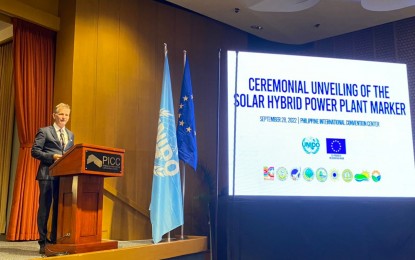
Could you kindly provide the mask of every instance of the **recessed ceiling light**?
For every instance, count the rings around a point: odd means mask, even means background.
[[[256,25],[252,25],[250,26],[252,29],[261,30],[264,28],[262,26]]]
[[[373,11],[389,11],[401,9],[415,5],[415,1],[413,0],[399,0],[389,1],[369,0],[361,0],[361,3],[362,7],[368,10]]]
[[[258,0],[254,1],[249,1],[254,3],[253,4],[248,6],[249,9],[260,12],[293,12],[305,10],[314,6],[319,3],[320,0],[265,0]]]

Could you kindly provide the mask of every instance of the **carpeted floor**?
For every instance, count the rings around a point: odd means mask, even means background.
[[[0,259],[5,260],[23,260],[37,258],[41,256],[38,252],[39,251],[39,247],[37,241],[25,241],[13,242],[5,241],[4,236],[0,236]]]
[[[4,235],[0,235],[0,260],[25,260],[42,257],[39,253],[39,247],[37,241],[22,241],[14,242],[6,241]],[[118,241],[118,248],[122,248],[140,245],[147,244],[152,244],[152,240],[136,240],[132,241]]]

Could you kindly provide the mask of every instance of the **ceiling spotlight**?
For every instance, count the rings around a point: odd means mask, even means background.
[[[256,25],[251,25],[250,27],[253,29],[257,30],[261,30],[264,28],[262,26]]]

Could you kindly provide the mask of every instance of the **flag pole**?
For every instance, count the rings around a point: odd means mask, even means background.
[[[184,214],[185,202],[185,186],[186,178],[185,163],[181,160],[182,169],[183,175],[182,185],[183,203],[183,212]],[[184,234],[184,221],[183,224],[181,227],[181,234],[180,239],[183,240],[185,239]],[[186,54],[187,54],[186,50],[183,50],[184,57],[183,70],[184,70],[186,62]]]
[[[185,193],[185,182],[186,178],[185,169],[185,163],[182,161],[181,160],[182,164],[181,162],[183,174],[182,186],[183,200],[183,211],[184,213],[184,209],[185,205],[184,207]],[[185,239],[184,234],[184,221],[183,224],[181,227],[181,234],[180,239],[183,240]]]
[[[167,234],[167,242],[171,242],[170,230]],[[167,51],[168,53],[167,49],[167,45],[168,44],[164,43],[164,48],[165,56],[167,56]]]
[[[164,57],[168,56],[167,55],[167,43],[164,43]],[[170,230],[167,234],[167,242],[170,242],[170,238],[171,240],[170,235]]]

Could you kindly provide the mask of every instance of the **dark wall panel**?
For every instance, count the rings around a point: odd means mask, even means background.
[[[341,198],[265,197],[235,198],[223,196],[220,201],[220,206],[218,259],[413,259],[415,255],[415,199],[389,198]],[[415,17],[299,46],[288,46],[261,40],[254,37],[248,37],[248,51],[277,53],[375,61],[403,63],[407,65],[411,113],[415,107]],[[412,126],[414,130],[414,113],[412,113]]]

